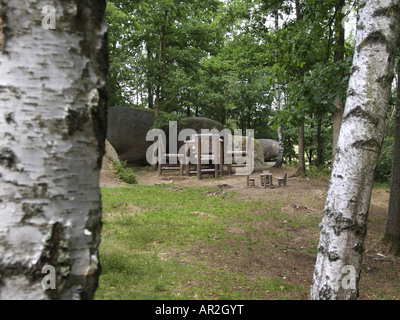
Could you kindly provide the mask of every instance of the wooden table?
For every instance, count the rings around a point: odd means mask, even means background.
[[[262,173],[260,176],[260,186],[266,188],[273,188],[273,175],[270,173]]]
[[[191,173],[196,173],[199,180],[202,178],[202,173],[214,172],[215,178],[218,178],[220,173],[223,174],[223,140],[221,139],[219,134],[208,134],[199,134],[193,135],[191,140],[185,141],[185,153],[186,173],[189,177]],[[210,154],[206,155],[202,155],[202,149],[201,143],[204,138],[212,139],[212,143],[216,143],[212,151],[217,150],[217,155]],[[189,151],[191,147],[195,147],[197,155],[196,171],[190,171],[190,158]],[[219,158],[219,163],[216,162],[214,165],[214,169],[201,169],[202,160],[206,160],[210,161],[214,158],[214,161]],[[219,145],[218,142],[218,138],[219,140]]]

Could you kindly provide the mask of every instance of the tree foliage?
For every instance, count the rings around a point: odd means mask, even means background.
[[[329,155],[332,150],[332,116],[336,111],[335,98],[345,101],[354,47],[352,36],[348,37],[343,47],[337,34],[349,7],[357,11],[357,1],[351,0],[278,0],[274,1],[258,0],[200,1],[158,0],[137,1],[119,0],[108,0],[107,5],[107,19],[109,26],[110,72],[108,84],[111,105],[122,105],[156,109],[160,112],[172,114],[166,117],[200,116],[209,117],[222,123],[229,128],[255,129],[256,138],[266,138],[277,139],[277,126],[282,126],[285,149],[285,161],[295,160],[298,141],[296,126],[305,125],[305,150],[309,165],[330,165],[331,161]],[[281,92],[280,111],[276,110],[275,87],[277,81]],[[276,30],[273,19],[278,14],[280,27]],[[391,161],[385,157],[382,163]],[[345,59],[338,59],[342,54]]]

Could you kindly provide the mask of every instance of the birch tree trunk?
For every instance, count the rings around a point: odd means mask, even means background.
[[[49,1],[33,0],[0,0],[0,7],[0,75],[0,175],[0,299],[92,299],[98,284],[99,266],[98,247],[100,239],[101,221],[101,202],[99,184],[99,174],[104,148],[106,121],[106,99],[105,88],[108,69],[107,50],[107,31],[104,16],[106,1],[72,0],[54,0],[50,3],[55,9],[55,29],[45,29],[42,25],[42,20],[47,19],[41,10]],[[45,265],[53,266],[55,271],[55,289],[44,287],[41,282],[45,276],[42,272]]]
[[[361,0],[356,35],[356,47],[341,131],[339,137],[335,160],[323,218],[318,252],[310,298],[331,300],[342,299],[348,300],[357,298],[368,216],[374,173],[383,140],[388,106],[393,75],[394,62],[399,30],[399,0]],[[349,270],[351,278],[347,274]]]

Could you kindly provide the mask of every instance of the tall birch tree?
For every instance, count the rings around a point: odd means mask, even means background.
[[[283,167],[284,157],[284,139],[282,129],[282,125],[280,122],[278,125],[278,130],[279,150],[277,159],[275,164],[274,167],[279,168]],[[276,77],[275,85],[276,107],[277,111],[279,112],[281,108],[281,97],[280,86],[278,77]],[[279,34],[278,33],[279,27],[279,12],[277,9],[274,15],[275,15],[275,33]],[[279,51],[279,35],[277,35],[277,41],[276,39],[277,45],[277,47],[275,51],[276,63],[278,63]]]
[[[375,169],[383,141],[387,113],[394,70],[394,63],[399,31],[399,10],[400,0],[361,0],[360,4],[356,35],[356,46],[342,126],[339,137],[334,165],[323,218],[321,225],[321,234],[310,299],[323,300],[356,299],[358,295],[358,284],[360,279],[362,258],[367,228],[367,221]]]
[[[99,174],[104,147],[106,122],[106,99],[105,88],[108,69],[107,50],[107,30],[104,18],[106,1],[53,0],[48,7],[48,1],[36,0],[0,0],[0,131],[2,136],[0,146],[0,299],[92,299],[97,287],[100,266],[98,253],[101,225],[101,203],[99,183]],[[43,282],[48,271],[55,276]]]

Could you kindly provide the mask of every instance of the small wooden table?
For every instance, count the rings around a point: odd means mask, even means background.
[[[260,175],[260,182],[261,187],[268,188],[273,188],[273,175],[270,173],[264,173]]]

